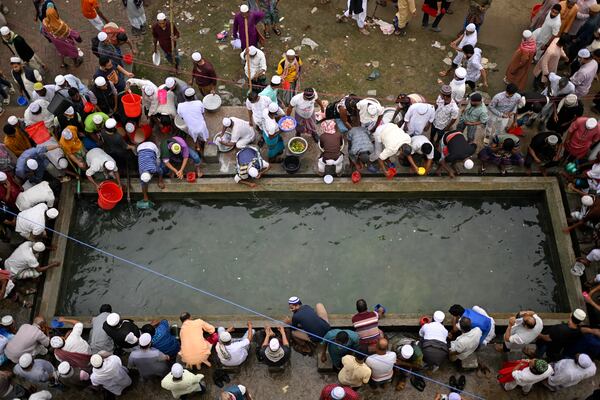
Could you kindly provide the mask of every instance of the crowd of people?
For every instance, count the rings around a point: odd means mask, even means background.
[[[584,112],[587,103],[593,113],[600,113],[600,95],[589,95],[600,62],[600,5],[594,0],[545,0],[534,11],[504,75],[505,90],[487,98],[488,75],[477,41],[492,0],[471,0],[459,35],[448,44],[456,53],[448,69],[439,72],[439,91],[433,104],[420,93],[400,94],[391,108],[376,98],[349,94],[328,100],[316,88],[299,84],[305,65],[295,49],[286,50],[270,76],[265,54],[270,34],[280,35],[278,0],[253,0],[236,8],[231,34],[232,46],[240,51],[235,57],[250,86],[245,103],[248,117],[224,116],[218,139],[210,136],[204,116],[209,96],[217,93],[219,79],[215,66],[198,51],[191,53],[192,69],[183,80],[177,48],[180,33],[163,12],[148,26],[142,0],[122,0],[134,35],[151,34],[155,57],[161,52],[173,71],[161,83],[135,77],[129,65],[135,45],[125,31],[101,12],[99,0],[81,0],[81,12],[97,31],[89,42],[98,66],[88,86],[74,74],[61,74],[51,78],[46,64],[22,36],[7,26],[0,27],[2,42],[10,51],[11,77],[0,75],[0,98],[6,106],[16,94],[26,107],[22,115],[8,116],[0,149],[0,197],[4,238],[18,232],[21,242],[5,259],[0,274],[0,296],[31,309],[36,290],[23,282],[40,279],[48,269],[60,267],[60,261],[43,262],[51,248],[45,226],[60,215],[55,206],[59,184],[83,177],[98,188],[105,179],[121,184],[123,172],[137,168],[145,204],[151,205],[147,187],[153,179],[164,189],[165,178],[184,179],[188,172],[203,177],[204,152],[210,141],[236,150],[235,182],[253,187],[272,166],[286,158],[284,121],[294,120],[295,137],[305,137],[319,148],[314,170],[328,182],[349,171],[353,178],[368,171],[394,177],[402,165],[412,175],[447,174],[452,177],[477,165],[483,175],[491,163],[504,175],[515,165],[545,175],[558,166],[571,191],[581,195],[581,209],[574,211],[566,231],[595,229],[600,221],[600,129],[597,119]],[[254,348],[258,361],[273,369],[288,369],[292,351],[316,355],[337,372],[338,382],[322,388],[321,400],[357,400],[362,386],[380,387],[393,383],[397,391],[404,390],[407,380],[419,391],[426,385],[421,376],[450,363],[469,364],[496,336],[496,321],[481,307],[466,308],[457,304],[422,318],[418,337],[391,341],[378,326],[386,311],[380,304],[371,310],[363,299],[357,301],[351,329],[332,329],[323,303],[310,307],[294,296],[287,303],[292,314],[284,326],[254,330],[250,322],[242,337],[233,328],[216,327],[185,312],[176,328],[164,319],[140,326],[103,304],[87,335],[81,321],[59,319],[48,325],[42,316],[18,327],[12,315],[2,317],[0,331],[0,362],[13,366],[12,372],[0,370],[0,398],[51,399],[44,386],[61,390],[99,389],[107,398],[120,395],[131,386],[134,373],[142,380],[160,379],[161,386],[176,398],[207,392],[207,379],[198,371],[211,367],[212,380],[220,389],[221,400],[252,399],[247,387],[231,383],[227,370],[244,364]],[[600,351],[600,329],[586,323],[587,311],[575,309],[566,323],[548,326],[534,311],[522,310],[508,320],[506,332],[494,341],[497,352],[525,354],[522,359],[505,363],[497,378],[506,390],[530,391],[535,384],[557,392],[594,376]],[[33,0],[41,34],[53,45],[67,67],[85,62],[78,47],[84,38],[64,21],[53,0]],[[424,1],[422,25],[438,33],[444,15],[453,12],[450,1]],[[368,0],[348,0],[347,9],[337,22],[356,21],[360,33],[369,35]],[[403,37],[413,27],[409,22],[416,12],[415,0],[397,0],[393,33]],[[592,312],[600,311],[600,277],[587,284],[584,297]],[[436,399],[460,400],[468,379],[463,375],[450,377],[451,393],[437,395]],[[600,248],[577,260],[580,270],[600,260]],[[126,96],[140,95],[140,105],[125,105]],[[533,131],[528,146],[520,146],[525,131]],[[387,0],[377,0],[378,6],[387,6]]]

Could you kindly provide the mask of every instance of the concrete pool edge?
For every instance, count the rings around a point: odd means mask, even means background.
[[[166,190],[161,190],[155,185],[150,185],[150,195],[157,194],[209,193],[264,192],[366,192],[410,193],[429,192],[501,192],[505,191],[518,192],[543,192],[551,221],[552,232],[561,272],[562,279],[569,309],[585,306],[582,299],[580,281],[569,272],[575,257],[570,235],[564,234],[560,229],[566,225],[565,209],[558,180],[552,177],[462,177],[455,179],[429,177],[425,178],[405,178],[389,181],[383,178],[370,178],[355,186],[348,178],[340,178],[331,185],[324,185],[321,178],[264,178],[256,189],[250,189],[243,185],[235,184],[231,178],[213,178],[201,179],[195,184],[167,180]],[[62,277],[62,267],[48,271],[45,281],[40,308],[40,314],[47,316],[55,316],[60,296]],[[75,182],[63,186],[60,201],[61,214],[55,225],[56,230],[64,233],[68,231],[75,208]],[[385,326],[410,326],[415,324],[421,316],[416,314],[396,314],[387,316]],[[51,259],[64,260],[67,242],[67,238],[54,234],[52,242],[56,249],[51,255]],[[249,316],[235,316],[213,315],[204,317],[211,321],[229,321],[235,326],[244,325]],[[558,322],[565,320],[569,314],[559,313],[542,313],[548,321]],[[331,319],[336,326],[348,321],[350,316],[344,315],[332,315]],[[84,194],[95,194],[95,188],[91,184],[83,183],[81,189]],[[504,313],[491,313],[501,324],[511,315]],[[141,193],[139,180],[132,180],[134,194]],[[152,320],[159,317],[139,316],[131,316],[136,321]],[[160,317],[174,322],[179,317],[170,315]],[[75,316],[74,319],[89,320],[92,316]],[[265,324],[265,320],[250,318],[255,320],[258,326]]]

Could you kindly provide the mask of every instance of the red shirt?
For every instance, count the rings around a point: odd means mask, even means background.
[[[600,140],[600,125],[596,126],[596,128],[590,130],[586,129],[586,125],[587,117],[578,117],[571,125],[568,130],[569,140],[565,143],[565,147],[568,152],[577,159],[580,159],[586,156],[591,146]]]
[[[355,314],[352,318],[352,323],[356,332],[357,332],[360,338],[360,343],[369,345],[375,343],[379,340],[380,336],[380,331],[378,326],[379,314],[374,311],[365,311]]]
[[[335,387],[340,386],[339,384],[331,384],[324,387],[322,391],[320,396],[320,400],[335,400],[331,397],[331,393]],[[345,392],[345,396],[343,400],[360,400],[359,394],[349,387],[342,386]]]
[[[162,50],[171,55],[172,51],[171,34],[170,22],[166,21],[165,29],[161,28],[157,21],[152,28],[152,34],[155,42],[158,42]],[[175,41],[179,37],[179,33],[175,25],[173,31]]]

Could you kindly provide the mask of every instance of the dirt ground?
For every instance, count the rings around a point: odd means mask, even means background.
[[[399,92],[419,92],[431,99],[438,93],[437,72],[446,67],[442,61],[450,50],[448,44],[460,29],[469,0],[454,0],[454,14],[446,16],[440,26],[444,30],[440,33],[423,30],[420,25],[421,12],[417,12],[405,37],[385,36],[376,28],[370,28],[371,36],[360,35],[353,23],[335,24],[335,15],[342,12],[346,0],[332,0],[331,4],[321,5],[319,0],[282,0],[280,5],[283,35],[279,38],[273,35],[266,46],[270,76],[286,48],[299,46],[303,37],[311,38],[320,45],[314,51],[304,45],[299,53],[306,64],[301,86],[315,86],[323,98],[333,99],[350,92],[365,97],[368,90],[377,90],[376,97],[388,105]],[[175,13],[182,36],[178,46],[183,52],[183,69],[190,71],[190,54],[197,49],[214,64],[227,90],[240,99],[244,91],[235,83],[244,77],[239,56],[229,45],[216,42],[215,35],[226,27],[240,1],[195,0],[191,1],[175,0]],[[239,375],[232,376],[232,382],[246,384],[256,400],[286,400],[317,399],[322,386],[336,381],[335,376],[317,373],[315,357],[301,357],[295,352],[290,369],[279,375],[272,375],[252,357]],[[496,0],[488,15],[478,40],[486,58],[497,65],[498,71],[489,74],[490,93],[494,94],[502,89],[503,72],[519,40],[521,30],[526,27],[529,11],[535,0]],[[47,63],[50,70],[44,82],[51,82],[56,74],[62,73],[54,48],[41,38],[33,21],[33,8],[29,0],[7,0],[9,25],[26,38]],[[77,0],[55,0],[63,19],[81,32],[84,40],[81,47],[86,54],[86,61],[82,66],[68,70],[88,82],[96,66],[96,60],[89,50],[90,39],[95,32],[89,23],[82,18]],[[504,393],[492,376],[485,377],[467,372],[467,390],[487,399],[522,399],[521,392]],[[394,392],[392,388],[381,390],[362,389],[360,397],[366,399],[433,399],[442,388],[429,382],[422,394],[409,385],[403,392]],[[150,66],[151,37],[148,33],[144,38],[135,40],[138,49],[135,73],[139,77],[162,81],[170,72]],[[532,399],[585,399],[600,382],[596,376],[575,388],[553,394],[537,386],[528,397]],[[127,399],[167,399],[172,397],[160,388],[157,382],[137,383],[120,398]],[[106,15],[121,25],[128,26],[120,0],[100,1]],[[68,400],[102,398],[97,394],[85,391],[53,391],[55,398]],[[501,357],[490,347],[480,352],[480,359],[495,372],[500,365]],[[151,22],[159,10],[167,12],[166,2],[154,0],[146,9]],[[388,7],[377,9],[376,16],[390,23],[394,13],[392,4],[388,0]],[[429,376],[446,383],[449,376],[457,373],[454,367],[449,367]],[[381,77],[374,81],[366,81],[374,61],[379,61]],[[13,109],[20,114],[24,110],[13,106],[0,117],[2,124]],[[215,398],[218,391],[209,379],[210,393],[204,398]],[[0,59],[7,60],[8,50],[0,45]],[[434,41],[439,41],[445,50],[430,47]],[[376,1],[370,0],[369,15],[373,14]],[[29,314],[20,312],[19,321],[28,320]],[[5,303],[0,303],[3,312],[12,312]],[[210,27],[208,34],[199,32]],[[3,71],[9,72],[6,63]]]

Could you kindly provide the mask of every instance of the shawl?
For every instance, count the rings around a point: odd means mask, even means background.
[[[70,31],[70,27],[63,21],[59,17],[57,11],[53,8],[49,8],[46,12],[46,17],[43,21],[43,25],[47,32],[51,34],[56,37],[63,38],[67,37]]]
[[[271,362],[275,362],[274,363],[279,361],[283,358],[285,354],[284,349],[280,346],[278,350],[274,352],[267,346],[265,353],[266,358],[268,358]]]
[[[220,359],[226,360],[230,360],[231,359],[231,355],[229,351],[227,349],[225,345],[219,342],[216,346],[216,350],[218,354]]]
[[[78,353],[66,351],[62,349],[55,349],[54,353],[57,359],[61,361],[67,361],[72,367],[76,367],[81,369],[85,369],[89,368],[91,355],[82,353]]]
[[[298,64],[298,60],[295,56],[293,60],[293,61],[290,62],[287,57],[284,57],[283,72],[281,75],[281,79],[285,79],[289,73],[290,69],[295,66],[295,71],[299,72],[300,68],[299,63]]]
[[[536,51],[536,43],[535,36],[534,38],[533,36],[528,39],[523,39],[520,45],[520,50],[525,53],[535,53]]]

